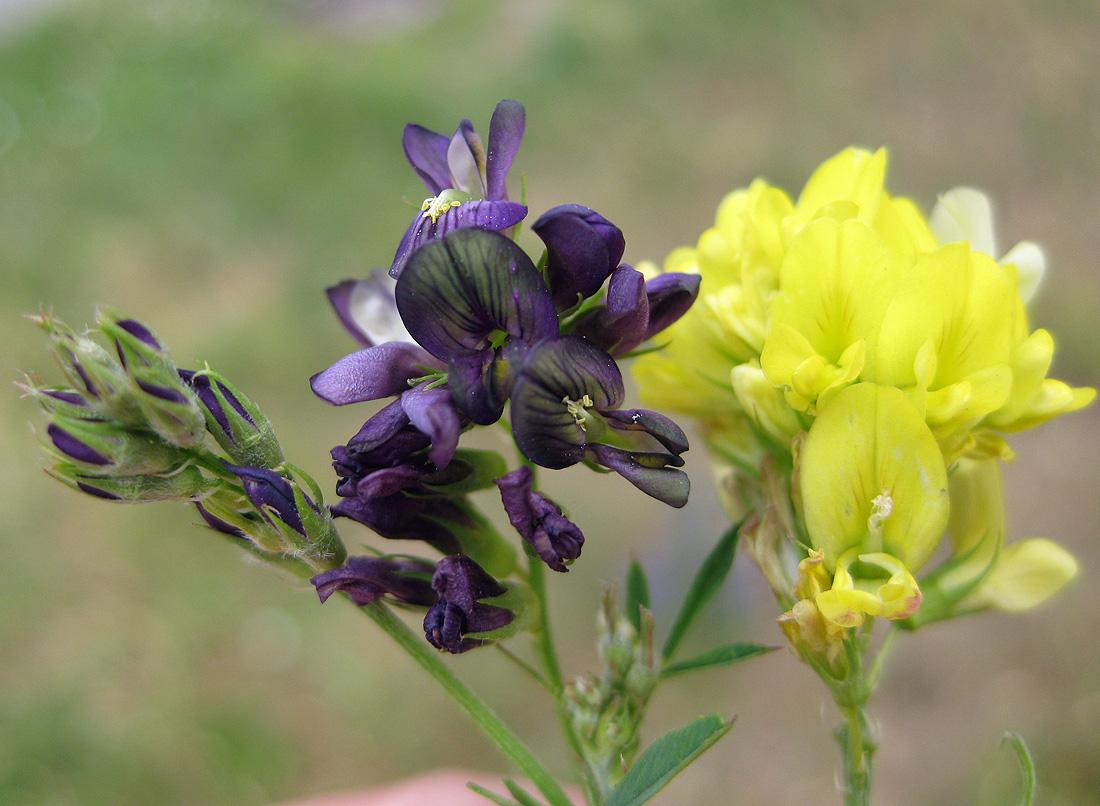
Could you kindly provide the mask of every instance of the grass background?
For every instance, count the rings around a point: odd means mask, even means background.
[[[304,379],[352,347],[323,303],[323,287],[386,262],[422,191],[400,154],[400,127],[411,119],[447,131],[464,115],[482,126],[499,97],[519,97],[528,107],[528,133],[520,159],[534,213],[566,200],[590,204],[627,233],[629,260],[656,257],[698,236],[723,193],[761,173],[795,191],[814,165],[848,143],[892,147],[891,185],[930,206],[936,193],[961,182],[984,187],[998,200],[1003,243],[1034,237],[1048,246],[1051,266],[1033,318],[1059,336],[1058,374],[1079,383],[1097,382],[1100,229],[1100,11],[1093,2],[761,3],[682,0],[675,2],[528,2],[125,0],[12,4],[0,4],[0,325],[4,377],[49,368],[37,331],[19,316],[47,303],[76,324],[91,317],[95,302],[108,302],[152,322],[183,363],[207,359],[263,403],[294,460],[325,480],[327,449],[355,431],[366,411],[328,409],[312,398]],[[39,473],[31,407],[11,389],[0,404],[0,804],[256,803],[381,782],[433,766],[500,768],[501,763],[460,714],[351,607],[318,607],[311,593],[244,563],[183,509],[111,507],[74,495]],[[901,642],[873,710],[882,734],[875,792],[888,804],[1000,804],[1014,799],[1017,771],[998,743],[1003,730],[1021,730],[1036,753],[1044,804],[1085,804],[1100,792],[1100,650],[1096,641],[1099,409],[1092,409],[1015,440],[1021,459],[1007,471],[1011,536],[1046,534],[1070,544],[1082,562],[1079,582],[1052,605],[1027,617],[987,616],[930,630]],[[662,690],[648,725],[649,736],[707,710],[740,714],[736,730],[657,803],[834,801],[833,713],[812,675],[783,653]],[[675,514],[615,481],[574,468],[547,480],[590,537],[582,563],[553,582],[554,616],[570,674],[592,667],[592,619],[601,582],[619,580],[630,550],[650,569],[658,618],[670,619],[679,592],[722,526],[701,450],[688,462],[697,484],[691,507]],[[462,657],[453,664],[564,771],[554,717],[491,651]],[[778,640],[772,600],[744,557],[694,646],[736,639]],[[353,526],[344,531],[352,544],[367,537]]]

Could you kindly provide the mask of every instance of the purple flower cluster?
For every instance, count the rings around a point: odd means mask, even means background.
[[[449,556],[436,565],[429,584],[435,596],[424,624],[429,642],[456,653],[481,643],[473,634],[500,630],[511,618],[510,611],[484,602],[508,591],[468,556],[469,535],[482,527],[465,494],[484,485],[488,463],[457,445],[465,429],[498,423],[507,409],[515,444],[530,464],[559,470],[582,462],[614,471],[647,494],[678,508],[686,503],[690,487],[681,456],[689,447],[682,429],[659,412],[622,408],[625,387],[616,361],[676,321],[695,302],[699,277],[669,273],[647,282],[641,273],[621,262],[626,242],[617,226],[589,208],[568,204],[548,210],[531,227],[546,249],[537,265],[505,232],[525,218],[527,207],[508,200],[505,181],[524,132],[525,114],[521,104],[503,100],[493,114],[486,151],[469,121],[463,121],[451,138],[414,125],[406,127],[403,144],[410,163],[432,194],[403,236],[389,273],[337,285],[327,292],[340,320],[363,347],[311,378],[313,392],[334,406],[391,398],[346,444],[332,449],[341,500],[332,513],[363,523],[385,538],[421,539]],[[497,484],[510,522],[528,545],[552,570],[563,571],[580,553],[585,537],[556,504],[535,490],[530,467],[488,477]],[[382,591],[408,603],[406,586],[388,590],[389,579],[407,586],[404,566],[389,568],[387,558],[360,558],[314,579],[324,598],[339,587],[364,600],[363,590]]]

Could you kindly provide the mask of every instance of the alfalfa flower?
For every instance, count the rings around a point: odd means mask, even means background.
[[[432,195],[426,199],[399,244],[390,271],[391,276],[398,278],[412,254],[421,246],[452,231],[467,227],[496,231],[508,229],[526,217],[527,207],[507,199],[506,177],[521,143],[525,127],[525,110],[517,101],[503,100],[495,108],[490,124],[487,152],[469,120],[463,120],[450,138],[415,124],[406,125],[403,141],[406,157]]]
[[[359,556],[348,558],[342,566],[315,575],[310,581],[314,586],[322,604],[337,592],[345,592],[356,605],[364,606],[385,598],[404,604],[418,606],[429,606],[435,603],[437,597],[431,582],[435,567],[433,563],[416,558],[399,556],[387,557]]]
[[[509,591],[471,559],[463,555],[443,557],[436,565],[431,584],[438,598],[424,617],[425,638],[436,648],[455,654],[461,653],[482,645],[511,624],[516,617],[514,612],[501,604],[499,600]]]
[[[523,466],[499,478],[495,482],[500,492],[504,508],[511,524],[547,565],[554,570],[564,572],[568,570],[566,565],[579,557],[584,541],[584,536],[580,529],[564,515],[560,507],[550,499],[533,489],[533,472],[529,467]]]

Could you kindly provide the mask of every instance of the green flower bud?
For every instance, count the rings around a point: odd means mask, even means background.
[[[185,453],[161,441],[150,433],[131,431],[107,421],[73,418],[57,414],[49,424],[46,431],[54,449],[63,460],[96,475],[115,476],[132,476],[169,473],[179,468],[189,459]]]
[[[180,370],[179,375],[196,394],[203,408],[207,429],[235,463],[253,467],[273,468],[281,465],[284,457],[270,421],[254,403],[219,373],[208,369],[199,371]]]
[[[71,488],[102,499],[126,503],[139,503],[176,500],[180,501],[197,500],[206,494],[215,483],[208,479],[194,466],[186,466],[173,473],[161,475],[147,475],[103,477],[90,474],[80,466],[69,463],[58,463],[47,472],[54,478]]]

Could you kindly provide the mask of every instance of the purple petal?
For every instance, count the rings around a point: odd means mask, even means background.
[[[237,476],[245,492],[256,509],[265,519],[271,522],[271,509],[275,512],[278,518],[290,527],[301,534],[305,534],[300,514],[296,506],[294,493],[289,481],[278,473],[267,469],[232,465],[225,461],[226,468]]]
[[[578,297],[587,298],[595,294],[613,270],[617,267],[625,249],[625,241],[620,230],[604,217],[587,207],[569,204],[553,208],[542,215],[531,227],[546,245],[550,283],[556,305],[561,311],[577,304]]]
[[[450,393],[447,389],[438,388],[429,390],[419,387],[403,393],[401,403],[413,426],[431,438],[431,447],[428,453],[429,458],[438,470],[444,470],[450,462],[458,445],[461,428],[461,422]]]
[[[194,503],[201,516],[209,527],[219,532],[232,536],[240,538],[245,538],[246,536],[244,532],[238,528],[213,515],[198,502]]]
[[[673,421],[664,415],[654,411],[643,409],[629,409],[602,412],[605,418],[611,426],[617,429],[645,432],[657,440],[663,446],[677,456],[689,449],[688,439],[682,429]]]
[[[403,145],[405,154],[410,164],[424,182],[431,194],[436,195],[451,186],[450,172],[447,163],[447,152],[449,141],[447,137],[416,124],[407,124],[403,134]]]
[[[533,472],[525,465],[496,480],[505,510],[510,522],[523,539],[529,543],[544,562],[553,570],[563,572],[568,570],[566,563],[579,557],[585,539],[580,529],[563,515],[561,509],[554,502],[532,489]]]
[[[481,640],[464,638],[467,634],[486,632],[502,628],[513,620],[515,614],[504,608],[483,604],[480,600],[499,596],[506,592],[505,588],[467,556],[461,554],[446,557],[438,562],[432,580],[432,586],[438,596],[436,604],[429,610],[424,622],[425,636],[433,646],[454,653],[459,653],[483,644]]]
[[[492,200],[507,199],[506,178],[515,157],[520,147],[525,128],[525,111],[523,105],[514,100],[503,100],[496,106],[489,126],[487,165],[487,198]]]
[[[117,321],[117,325],[150,347],[156,350],[161,350],[161,346],[153,334],[147,327],[133,319],[122,319]]]
[[[590,452],[598,463],[613,470],[643,492],[671,506],[678,508],[683,507],[687,502],[690,490],[690,482],[687,474],[680,470],[665,466],[671,457],[666,454],[652,453],[635,453],[604,445],[597,444],[589,447]]]
[[[407,604],[426,606],[433,604],[437,597],[429,581],[434,569],[433,563],[413,558],[396,559],[373,557],[352,557],[347,560],[344,566],[318,574],[310,580],[317,590],[319,599],[323,603],[336,592],[343,591],[359,606],[367,605],[387,595]]]
[[[367,348],[343,357],[327,369],[310,378],[311,389],[320,398],[334,405],[343,405],[373,400],[398,394],[408,389],[408,380],[425,374],[425,368],[436,368],[441,366],[425,352],[415,345],[393,342]]]
[[[475,355],[455,357],[448,365],[448,383],[449,391],[455,403],[468,418],[478,425],[490,425],[498,421],[502,415],[507,396],[506,391],[508,383],[498,383],[498,372],[503,366],[494,350],[489,349]]]
[[[643,340],[650,338],[673,324],[689,310],[698,296],[701,280],[701,275],[678,273],[666,273],[651,280],[645,285],[649,306],[649,323]]]
[[[361,499],[372,499],[387,498],[419,484],[422,478],[426,475],[424,471],[409,465],[399,465],[394,467],[378,469],[361,478],[355,486],[357,497]]]
[[[644,275],[624,263],[612,272],[605,303],[576,325],[574,332],[587,338],[602,349],[616,357],[628,353],[644,340],[649,319],[649,308]]]
[[[366,280],[346,280],[326,290],[329,300],[342,323],[349,333],[363,345],[368,346],[394,341],[413,343],[412,339],[400,318],[394,296],[395,283],[383,269],[373,269]]]
[[[568,336],[544,342],[531,350],[516,380],[511,397],[511,423],[517,444],[527,458],[539,465],[554,469],[567,467],[582,459],[588,435],[569,408],[567,400],[578,406],[588,396],[592,409],[599,411],[614,409],[625,397],[622,376],[615,362],[608,354],[578,336]]]
[[[391,277],[399,277],[412,254],[421,246],[458,229],[469,227],[493,231],[508,229],[523,220],[527,213],[527,208],[523,205],[508,201],[475,200],[463,203],[450,209],[434,222],[425,213],[418,213],[401,239],[389,272]]]
[[[445,525],[447,520],[463,520],[463,515],[453,504],[445,499],[429,498],[413,498],[399,493],[387,498],[364,499],[351,497],[343,499],[331,508],[333,515],[350,518],[367,526],[382,537],[389,539],[407,539],[424,541],[446,555],[460,550],[459,540]]]

